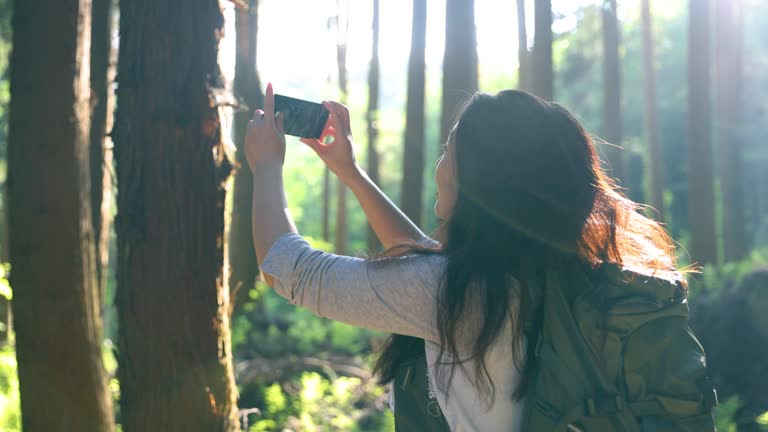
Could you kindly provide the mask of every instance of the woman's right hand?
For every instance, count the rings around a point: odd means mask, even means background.
[[[329,101],[324,101],[323,104],[330,113],[325,129],[319,139],[301,138],[300,141],[313,149],[332,172],[337,175],[342,182],[348,177],[357,173],[359,169],[353,150],[349,111],[345,106],[337,102]],[[327,136],[332,137],[332,141],[327,144],[322,143]]]

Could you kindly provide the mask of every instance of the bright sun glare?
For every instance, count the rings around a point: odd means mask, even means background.
[[[326,82],[336,80],[336,31],[332,23],[337,11],[337,0],[260,0],[259,12],[258,65],[260,76],[286,92],[294,92],[297,96],[314,99],[328,97],[322,94]],[[475,0],[478,55],[482,68],[515,71],[517,66],[517,20],[515,2],[507,0]],[[387,0],[380,2],[380,57],[382,68],[396,68],[406,70],[410,46],[411,0]],[[349,25],[347,37],[348,53],[347,66],[350,77],[365,76],[370,58],[372,1],[339,0],[343,12],[347,12]],[[442,62],[444,34],[445,1],[429,0],[428,13],[426,54],[427,68],[439,70]],[[568,30],[576,24],[573,12],[579,7],[599,3],[601,0],[553,0],[553,12],[556,18],[553,27],[555,32]],[[227,77],[231,79],[234,73],[234,8],[231,2],[225,0],[226,37],[222,44],[221,61]],[[666,0],[653,2],[654,14],[664,16],[679,12],[684,2],[680,0]],[[533,0],[526,0],[526,9],[529,47],[533,42]],[[621,6],[620,16],[635,15],[639,12],[635,5]]]

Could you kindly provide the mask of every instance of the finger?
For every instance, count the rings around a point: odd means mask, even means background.
[[[256,109],[253,114],[252,119],[252,120],[256,121],[260,121],[264,116],[264,111],[260,109]]]
[[[348,110],[344,105],[334,101],[327,101],[327,107],[333,114],[335,118],[335,124],[340,131],[345,134],[349,132],[350,128],[350,124]]]
[[[328,110],[329,116],[324,129],[321,135],[320,141],[321,140],[328,136],[332,136],[336,129],[337,129],[336,125],[338,124],[337,114],[334,107],[330,103],[329,101],[323,101],[322,103],[324,107]]]
[[[264,105],[264,114],[266,118],[270,119],[274,118],[274,95],[272,85],[271,83],[268,83],[265,94]]]
[[[344,105],[338,102],[334,101],[329,101],[329,104],[333,106],[338,117],[344,124],[349,124],[349,112],[348,108]]]
[[[329,113],[328,119],[326,123],[326,126],[333,124],[336,120],[335,110],[333,106],[331,105],[329,101],[322,101],[322,104],[326,109]]]
[[[334,125],[335,123],[332,116],[329,115],[329,118],[322,132],[321,131],[321,135],[318,139],[322,141],[324,137],[331,135],[332,135],[335,128]]]
[[[332,102],[328,101],[324,101],[323,104],[329,112],[329,119],[327,125],[328,129],[332,128],[337,130],[339,129],[343,129],[343,123],[340,117],[336,106]]]
[[[323,134],[329,128],[334,126],[335,122],[335,118],[332,114],[331,112],[326,105],[326,101],[321,102],[323,105],[329,113],[327,120],[323,129]]]

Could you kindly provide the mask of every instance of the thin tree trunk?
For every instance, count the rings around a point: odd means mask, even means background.
[[[322,236],[324,241],[329,242],[330,240],[330,223],[331,191],[331,185],[330,170],[325,166],[323,173],[322,205]]]
[[[369,100],[366,118],[367,122],[368,153],[367,160],[367,173],[372,182],[378,185],[380,181],[379,176],[379,158],[376,146],[378,131],[378,117],[379,83],[380,68],[379,61],[379,0],[373,0],[372,41],[372,53],[369,70],[368,84],[369,92]],[[367,249],[372,253],[381,248],[381,244],[371,226],[368,224],[367,237]]]
[[[0,185],[0,199],[2,203],[0,206],[0,263],[9,263],[9,246],[8,195],[8,187],[7,180]],[[11,301],[0,295],[0,327],[4,327],[4,330],[0,331],[0,347],[13,344],[11,337],[13,333],[13,322],[11,306]],[[0,70],[0,74],[7,77],[9,70],[9,65],[6,64],[6,69]],[[2,12],[10,11],[10,5],[7,1]]]
[[[743,38],[742,0],[717,0],[717,24],[718,28],[716,33],[717,77],[716,85],[717,91],[718,146],[720,167],[720,181],[723,210],[722,230],[724,259],[729,262],[742,259],[748,252],[747,238],[745,230],[746,219],[744,213],[742,184],[743,156],[741,132],[743,125],[743,101],[743,62],[742,58]]]
[[[0,240],[0,263],[7,263],[9,260],[9,248],[8,241],[9,237],[8,202],[7,183],[3,183],[0,187],[0,191],[2,202],[0,209]],[[0,347],[4,346],[12,343],[10,336],[12,335],[13,328],[13,324],[11,306],[11,301],[0,295]]]
[[[691,230],[691,242],[689,250],[693,259],[702,264],[716,264],[718,259],[714,212],[713,172],[710,124],[712,118],[711,114],[710,43],[710,0],[689,0],[688,85],[688,194],[689,225]]]
[[[236,69],[234,83],[234,93],[247,105],[248,109],[236,112],[234,118],[234,141],[237,148],[236,154],[237,168],[234,178],[229,246],[231,272],[230,289],[233,313],[245,303],[259,273],[258,263],[252,240],[252,209],[253,177],[245,158],[244,143],[247,126],[254,109],[263,105],[263,96],[256,67],[257,61],[258,0],[250,0],[247,10],[237,9],[236,14]]]
[[[217,62],[217,48],[224,20],[217,0],[140,0],[121,3],[118,105],[114,134],[118,184],[118,288],[116,298],[119,323],[118,375],[121,386],[120,405],[123,431],[239,431],[230,341],[228,274],[222,271],[227,261],[227,246],[224,234],[224,186],[232,168],[224,153],[218,108],[212,95],[224,87]]]
[[[112,207],[112,180],[110,168],[113,160],[111,139],[107,136],[113,125],[114,97],[112,88],[115,72],[112,44],[113,0],[93,0],[90,69],[91,67],[91,85],[93,108],[91,119],[90,140],[91,190],[91,206],[96,255],[96,272],[100,307],[104,309],[106,302],[105,295],[109,253],[109,243]]]
[[[16,1],[14,5],[8,169],[10,244],[19,379],[23,430],[29,432],[114,431],[111,396],[107,390],[106,375],[101,356],[102,328],[95,269],[94,233],[91,218],[89,148],[90,98],[88,58],[90,54],[91,0],[52,0],[35,2]]]
[[[346,62],[347,48],[348,20],[348,5],[347,0],[337,0],[337,53],[338,81],[341,103],[346,104],[348,91]],[[347,247],[347,219],[346,198],[347,186],[337,177],[337,216],[335,242],[335,250],[337,254],[344,254]]]
[[[443,69],[442,101],[441,114],[441,142],[445,142],[456,118],[457,112],[463,102],[467,100],[478,88],[478,66],[475,22],[474,15],[474,0],[447,0],[446,7],[446,30]]]
[[[530,55],[527,44],[527,34],[525,8],[525,0],[517,0],[517,17],[518,39],[518,61],[519,65],[518,70],[518,88],[522,90],[528,91],[531,89],[530,80]]]
[[[658,131],[657,116],[656,81],[655,77],[652,20],[650,9],[650,0],[642,0],[643,70],[644,118],[645,134],[648,148],[647,159],[648,163],[647,176],[647,187],[651,205],[657,212],[656,218],[660,221],[664,221],[664,212],[663,189],[664,182],[663,175],[663,168]]]
[[[620,36],[616,5],[616,0],[605,0],[602,9],[604,66],[603,70],[604,78],[603,129],[603,136],[612,146],[604,146],[611,176],[620,180],[625,179],[625,167],[623,151],[620,147],[622,138],[621,109],[621,84],[619,50]]]
[[[533,70],[532,79],[532,92],[538,96],[547,100],[552,100],[554,96],[554,78],[552,54],[552,45],[553,41],[551,0],[535,0],[534,6],[535,18],[535,29],[532,66]]]
[[[427,20],[427,7],[426,0],[413,0],[412,37],[408,73],[407,109],[403,159],[403,176],[401,184],[401,207],[403,211],[418,227],[421,223],[424,158],[425,141],[424,136],[425,63],[426,28]]]

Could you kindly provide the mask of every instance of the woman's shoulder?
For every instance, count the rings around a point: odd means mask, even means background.
[[[447,257],[439,253],[431,253],[427,254],[411,254],[403,257],[403,262],[406,264],[403,270],[408,272],[414,279],[419,281],[423,285],[428,286],[436,292],[442,280],[448,261]]]

